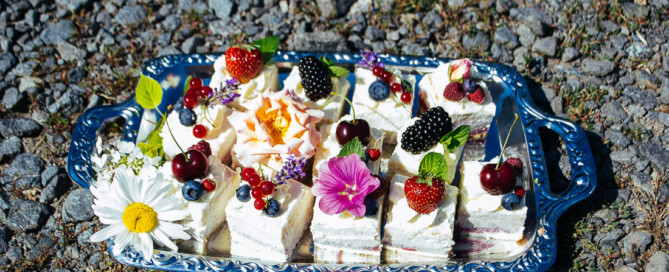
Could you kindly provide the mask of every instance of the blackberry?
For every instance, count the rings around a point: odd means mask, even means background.
[[[302,85],[305,90],[306,95],[310,100],[315,101],[327,97],[332,90],[332,82],[327,67],[319,60],[313,56],[308,56],[301,59],[298,67]]]
[[[409,127],[403,132],[401,140],[401,148],[408,152],[415,154],[429,150],[436,144],[437,144],[442,137],[453,129],[452,121],[447,112],[441,107],[433,107],[421,115],[419,120]]]

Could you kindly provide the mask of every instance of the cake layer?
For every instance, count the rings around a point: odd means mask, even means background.
[[[319,263],[356,264],[379,264],[381,259],[381,248],[379,247],[367,250],[359,250],[333,247],[315,243],[314,246],[314,262]]]
[[[320,99],[316,101],[311,101],[307,96],[301,83],[301,79],[298,66],[294,66],[291,71],[288,77],[283,81],[283,90],[290,90],[296,94],[303,102],[305,104],[311,108],[316,109],[320,109],[324,111],[324,117],[319,123],[319,125],[335,123],[340,117],[344,108],[344,101],[343,96],[346,96],[350,88],[350,82],[345,78],[340,78],[332,77],[332,92],[342,95],[342,96],[330,95],[328,97]]]
[[[506,257],[520,253],[526,250],[527,244],[525,238],[518,241],[503,240],[476,238],[478,239],[465,238],[463,239],[458,239],[453,251],[460,256],[468,256],[469,258],[500,257]]]
[[[278,185],[272,197],[280,203],[281,209],[277,217],[268,217],[261,211],[254,208],[253,201],[243,202],[234,197],[229,201],[226,211],[231,240],[231,247],[230,252],[232,256],[238,257],[255,258],[272,261],[283,262],[290,261],[293,250],[307,227],[312,214],[313,206],[313,197],[309,188],[290,178],[285,185]]]
[[[399,95],[391,91],[389,97],[381,101],[377,101],[371,98],[369,94],[369,86],[378,79],[371,70],[362,68],[357,68],[355,72],[356,82],[352,102],[356,113],[356,117],[367,121],[371,127],[379,129],[385,132],[386,136],[383,142],[393,144],[397,143],[397,133],[403,125],[412,119],[413,100],[409,103],[402,103]],[[413,90],[415,84],[415,75],[403,75],[401,79],[406,80]],[[400,71],[394,71],[394,75],[396,78]]]
[[[387,245],[384,245],[382,258],[384,262],[391,264],[404,263],[424,263],[445,262],[450,259],[450,254],[444,255],[427,253],[418,251],[399,248]]]
[[[258,75],[247,83],[243,84],[240,84],[237,91],[241,96],[233,101],[228,105],[236,109],[242,111],[246,109],[246,104],[257,97],[266,90],[271,90],[275,91],[279,90],[278,69],[276,64],[268,64],[263,66]],[[226,69],[225,56],[221,55],[214,63],[214,73],[211,78],[209,86],[213,89],[220,89],[226,85],[225,81],[233,78],[228,73]]]
[[[380,247],[381,233],[380,233],[383,210],[382,211],[384,197],[379,200],[379,210],[375,217],[356,217],[347,212],[343,212],[335,215],[327,215],[318,207],[314,207],[314,214],[310,229],[312,234],[314,243],[333,247],[360,250],[368,250],[372,248]],[[320,198],[316,198],[316,205],[318,205]]]

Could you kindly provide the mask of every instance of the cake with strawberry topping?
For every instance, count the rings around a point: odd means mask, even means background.
[[[386,135],[384,139],[385,143],[394,144],[397,142],[397,133],[403,125],[411,120],[413,111],[413,91],[415,84],[415,76],[408,74],[402,74],[401,71],[393,68],[386,69],[384,65],[378,58],[374,52],[362,52],[363,60],[360,62],[361,66],[355,70],[355,89],[352,101],[353,105],[357,110],[360,118],[368,121],[371,127],[382,130]]]
[[[292,91],[294,95],[300,98],[304,104],[314,109],[320,109],[324,111],[324,116],[319,124],[329,124],[334,122],[339,119],[344,108],[344,98],[347,94],[351,85],[347,79],[349,72],[345,68],[334,66],[332,60],[325,57],[317,58],[313,56],[308,56],[301,59],[298,65],[293,67],[290,73],[283,83],[283,89]]]
[[[436,70],[424,76],[418,84],[419,88],[420,107],[422,111],[438,106],[443,107],[453,120],[454,125],[470,125],[470,134],[464,155],[465,159],[474,160],[483,159],[485,155],[485,143],[492,120],[498,110],[489,92],[484,81],[476,79],[477,73],[472,61],[468,59],[460,59],[448,63],[440,64]]]

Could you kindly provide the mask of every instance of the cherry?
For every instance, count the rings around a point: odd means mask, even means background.
[[[267,181],[265,181],[261,183],[259,187],[261,192],[265,195],[270,195],[273,193],[275,185],[274,184],[274,183]]]
[[[401,96],[401,100],[402,102],[407,104],[411,102],[412,98],[412,96],[410,92],[403,92]]]
[[[374,66],[372,69],[373,74],[377,77],[381,77],[384,71],[384,69],[379,66]]]
[[[524,197],[526,192],[524,188],[521,186],[517,186],[514,188],[514,192],[519,198],[523,198]]]
[[[247,181],[250,185],[254,187],[260,184],[261,180],[260,176],[257,173],[253,173],[248,177]]]
[[[255,169],[251,168],[252,167],[247,167],[242,171],[241,176],[242,180],[247,181],[249,180],[249,178],[252,174],[256,174],[256,173]]]
[[[255,199],[262,199],[264,195],[260,187],[253,187],[251,191],[251,196]]]
[[[254,208],[258,210],[260,210],[264,209],[266,204],[264,200],[261,198],[257,198],[254,202]]]
[[[189,89],[198,89],[202,87],[203,83],[201,79],[196,77],[192,77],[189,83]]]
[[[172,161],[172,171],[176,179],[183,182],[199,178],[203,178],[206,176],[208,169],[208,160],[206,156],[201,152],[197,150],[190,150],[185,153],[180,153],[175,156]]]
[[[346,121],[341,122],[337,125],[336,132],[336,136],[339,144],[342,146],[344,145],[356,137],[360,140],[363,145],[367,145],[369,142],[370,134],[371,132],[370,127],[367,121],[360,119],[358,119],[352,122]]]
[[[204,86],[199,89],[197,93],[199,97],[204,98],[208,98],[211,94],[212,96],[213,92],[212,88],[208,86]]]
[[[195,107],[197,103],[197,97],[192,95],[192,94],[187,92],[183,99],[183,106],[186,108],[191,109]]]
[[[204,138],[207,134],[207,129],[204,125],[198,124],[193,127],[193,135],[197,138]]]
[[[384,81],[389,82],[390,82],[391,78],[392,78],[392,74],[388,71],[384,71],[380,78]]]
[[[208,192],[211,192],[215,190],[216,186],[214,182],[209,179],[206,179],[202,181],[202,185],[204,189]]]
[[[391,90],[396,93],[402,92],[402,88],[401,84],[397,83],[393,83],[392,85],[391,83]]]
[[[505,162],[501,162],[498,167],[493,163],[485,165],[481,171],[480,176],[480,181],[483,188],[485,190],[492,195],[500,195],[505,194],[512,191],[516,183],[516,174],[514,169],[509,163]]]

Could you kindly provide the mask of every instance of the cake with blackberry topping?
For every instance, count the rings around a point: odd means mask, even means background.
[[[348,75],[348,71],[341,67],[333,66],[331,60],[323,57],[320,60],[313,56],[308,56],[301,59],[298,65],[293,67],[290,73],[283,83],[283,90],[291,91],[295,95],[301,99],[304,104],[314,109],[320,109],[324,111],[324,116],[318,125],[334,123],[340,117],[344,108],[344,98],[347,94],[350,88],[350,83],[346,78]],[[330,94],[334,93],[338,95]]]
[[[477,72],[471,60],[461,59],[448,63],[440,64],[435,71],[424,76],[418,84],[419,89],[420,107],[422,111],[438,106],[443,107],[449,114],[455,126],[464,125],[470,125],[470,135],[464,155],[465,159],[472,160],[484,159],[485,153],[485,144],[491,123],[498,110],[488,90],[484,81],[477,79]]]

